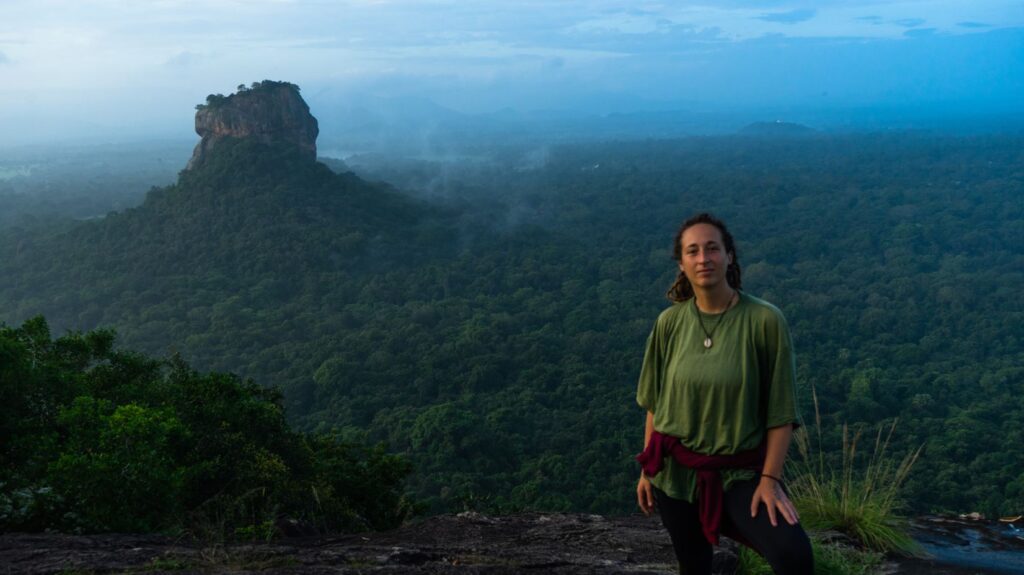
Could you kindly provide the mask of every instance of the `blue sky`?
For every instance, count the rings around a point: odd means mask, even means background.
[[[230,93],[236,85],[269,78],[296,82],[311,101],[331,102],[356,93],[392,98],[422,97],[463,112],[487,112],[505,108],[571,110],[598,113],[656,109],[740,109],[758,107],[962,106],[1020,111],[1019,96],[1024,91],[1024,4],[1021,0],[925,1],[826,1],[799,3],[752,0],[705,2],[584,1],[191,0],[0,0],[0,134],[36,129],[77,131],[115,129],[166,134],[190,134],[193,105],[212,92]]]

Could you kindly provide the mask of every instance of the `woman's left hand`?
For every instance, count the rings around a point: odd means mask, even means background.
[[[760,503],[764,502],[772,526],[777,526],[776,512],[781,513],[789,524],[794,525],[799,521],[798,513],[778,482],[768,477],[761,477],[759,484],[754,492],[750,508],[752,517],[756,517]]]

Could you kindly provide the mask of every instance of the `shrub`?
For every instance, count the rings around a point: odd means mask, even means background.
[[[899,490],[917,459],[923,446],[899,459],[887,452],[898,421],[879,426],[872,451],[866,459],[857,451],[863,430],[851,433],[846,423],[842,427],[841,465],[838,470],[826,462],[822,446],[820,413],[815,393],[817,447],[815,451],[806,427],[798,430],[793,437],[802,460],[794,462],[797,474],[790,487],[794,502],[800,513],[801,521],[808,530],[835,530],[849,535],[870,550],[914,555],[919,553],[919,548],[907,531],[906,520],[897,514],[901,506]]]
[[[0,326],[0,460],[0,468],[10,471],[0,483],[0,530],[39,531],[47,529],[81,532],[121,531],[187,533],[207,539],[265,539],[275,534],[277,522],[286,518],[314,524],[324,531],[352,531],[396,527],[417,508],[404,494],[403,482],[411,469],[406,460],[375,447],[329,435],[297,433],[286,424],[281,394],[230,374],[196,372],[178,357],[160,361],[113,349],[113,332],[72,333],[52,342],[45,320],[36,318],[15,329]]]

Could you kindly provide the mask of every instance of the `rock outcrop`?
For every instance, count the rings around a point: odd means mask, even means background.
[[[231,571],[267,575],[318,574],[423,574],[508,575],[526,572],[565,575],[615,575],[620,574],[673,575],[678,572],[669,537],[657,518],[641,516],[613,518],[581,514],[527,514],[493,517],[470,513],[429,518],[394,531],[325,537],[290,538],[264,543],[208,546],[156,536],[112,535],[0,534],[0,573],[15,575],[56,575],[70,572],[97,573],[132,572],[188,574]],[[732,573],[737,563],[732,542],[716,554],[716,574]]]
[[[672,575],[678,572],[669,536],[656,516],[607,517],[572,513],[526,513],[494,517],[470,512],[432,517],[392,531],[346,535],[293,537],[251,544],[203,544],[153,535],[122,535],[0,534],[0,572],[11,575],[58,575],[62,573],[165,573],[176,575],[229,572],[269,575],[320,574],[433,574],[498,575],[524,573],[579,575],[623,574]],[[912,523],[913,533],[933,556],[920,559],[890,559],[873,572],[882,575],[992,575],[1023,572],[1024,540],[1018,541],[1013,528],[990,522],[967,522],[954,519],[926,518]],[[733,575],[737,566],[737,544],[723,537],[715,553],[714,575]]]
[[[317,120],[311,114],[308,106],[299,94],[299,88],[292,83],[267,81],[254,83],[251,87],[240,86],[237,92],[228,96],[209,95],[206,104],[198,105],[195,120],[195,130],[201,137],[186,168],[190,170],[202,165],[210,150],[225,138],[254,139],[262,143],[294,145],[312,160],[316,160],[316,139],[319,132]]]

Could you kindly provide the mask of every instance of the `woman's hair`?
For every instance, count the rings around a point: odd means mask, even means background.
[[[673,251],[673,259],[677,262],[681,262],[683,254],[681,242],[684,233],[688,228],[701,223],[713,225],[720,231],[727,255],[732,255],[732,261],[726,269],[726,280],[733,289],[741,289],[741,272],[734,240],[723,222],[708,213],[704,212],[693,216],[684,221],[675,236]],[[688,300],[694,296],[693,288],[684,273],[680,270],[675,281],[666,293],[666,297],[671,301],[678,302]]]

